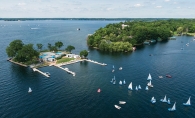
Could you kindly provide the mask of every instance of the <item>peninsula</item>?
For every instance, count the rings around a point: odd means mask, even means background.
[[[133,50],[132,46],[142,45],[143,43],[161,41],[165,41],[169,39],[169,37],[176,35],[195,35],[195,19],[166,19],[164,20],[141,21],[135,20],[123,22],[111,24],[106,25],[103,29],[102,27],[97,30],[96,30],[94,34],[89,34],[87,40],[88,47],[89,46],[103,51],[118,52],[126,52],[131,51]]]

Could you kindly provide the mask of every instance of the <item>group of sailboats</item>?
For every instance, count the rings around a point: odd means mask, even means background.
[[[119,101],[119,104],[126,104],[126,102],[124,101]],[[120,110],[121,108],[121,107],[117,105],[113,105],[116,106],[114,107]]]
[[[149,72],[149,75],[147,79],[148,80],[150,81],[148,82],[147,86],[152,87],[153,87],[152,83],[151,82],[152,78],[150,74]]]

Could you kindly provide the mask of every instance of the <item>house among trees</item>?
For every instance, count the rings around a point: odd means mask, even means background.
[[[128,27],[128,25],[122,24],[122,29],[125,29],[123,28]]]

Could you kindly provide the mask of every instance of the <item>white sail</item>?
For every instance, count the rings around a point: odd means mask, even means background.
[[[191,97],[191,95],[186,103],[184,103],[182,104],[188,106],[191,105],[190,99]]]
[[[138,90],[137,85],[135,89],[136,90]]]
[[[32,91],[33,90],[29,87],[28,93],[31,93]]]
[[[125,80],[124,79],[123,84],[126,84]]]
[[[175,102],[172,108],[168,108],[169,111],[175,111],[176,109],[176,102]]]
[[[122,81],[119,81],[119,84],[122,85]]]
[[[150,87],[154,87],[153,86],[151,82],[151,79],[150,81],[147,85]]]
[[[139,84],[138,89],[141,89],[141,86]]]
[[[159,100],[162,102],[167,102],[166,95],[165,95],[164,99]]]
[[[149,72],[149,75],[147,79],[148,80],[152,80],[152,78]]]
[[[147,85],[145,89],[145,90],[149,90]]]
[[[156,102],[156,99],[153,97],[152,96],[151,102],[154,103]]]
[[[133,90],[132,87],[132,82],[131,82],[128,87],[128,89]]]

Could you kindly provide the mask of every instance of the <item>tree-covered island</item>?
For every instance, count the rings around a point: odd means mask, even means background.
[[[8,46],[7,45],[6,52],[9,58],[8,60],[14,63],[24,66],[31,65],[31,66],[33,65],[37,67],[39,67],[46,66],[51,64],[53,65],[61,63],[68,62],[73,60],[77,60],[81,57],[84,58],[82,57],[86,58],[88,54],[88,53],[86,50],[80,51],[80,57],[79,56],[71,53],[71,51],[75,49],[75,47],[71,45],[68,45],[65,49],[61,49],[64,45],[61,41],[55,42],[55,45],[48,43],[47,48],[49,49],[42,50],[43,46],[44,45],[40,43],[36,44],[38,50],[34,49],[33,44],[25,44],[19,39],[15,39],[17,40],[13,40]],[[68,58],[67,56],[68,54]]]
[[[103,28],[98,29],[95,33],[88,36],[87,41],[88,46],[89,46],[100,49],[100,50],[105,51],[115,52],[132,51],[132,46],[140,45],[147,41],[155,40],[156,41],[163,41],[168,40],[169,37],[176,35],[195,35],[195,19],[171,19],[167,20],[147,21],[129,21],[111,24],[107,25]]]

